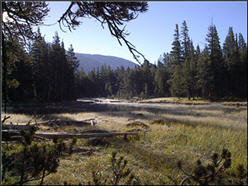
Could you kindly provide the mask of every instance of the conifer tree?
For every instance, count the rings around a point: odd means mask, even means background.
[[[234,35],[232,27],[229,27],[228,35],[226,36],[225,41],[223,45],[223,51],[225,66],[227,71],[226,82],[227,95],[232,96],[234,96],[235,93],[234,93],[237,88],[236,89],[237,80],[237,76],[239,59],[238,52]]]
[[[173,59],[173,66],[177,65],[181,65],[182,63],[182,50],[180,42],[180,37],[179,33],[178,24],[176,24],[176,27],[174,35],[174,40],[172,44],[172,49],[171,54],[170,54]]]
[[[39,100],[46,100],[49,93],[46,93],[50,90],[49,86],[49,79],[50,75],[48,71],[49,67],[48,56],[49,51],[48,46],[44,39],[41,35],[39,28],[33,43],[30,51],[30,55],[32,59],[31,61],[32,73],[32,83],[34,99]]]
[[[155,95],[161,97],[161,96],[166,97],[170,96],[169,95],[169,87],[167,81],[169,78],[169,74],[162,62],[158,61],[157,66],[157,67],[154,77],[154,82],[155,86],[154,93]]]
[[[75,82],[75,77],[78,70],[79,65],[79,61],[75,55],[74,50],[72,45],[71,44],[67,52],[66,53],[66,59],[67,71],[66,69],[67,75],[67,79],[66,77],[67,83],[67,87],[65,88],[69,91],[66,93],[68,93],[67,97],[68,99],[72,99],[76,97]]]
[[[223,80],[222,80],[224,76],[223,71],[224,65],[223,67],[222,51],[220,45],[220,43],[216,27],[215,25],[211,25],[208,29],[207,37],[206,40],[208,44],[208,53],[210,57],[209,66],[211,70],[209,75],[213,77],[210,78],[211,82],[209,82],[211,86],[209,87],[210,91],[209,93],[209,97],[213,98],[214,97],[220,97],[223,93],[221,88],[223,84]]]
[[[202,53],[198,56],[197,69],[197,87],[201,92],[201,96],[207,98],[210,96],[211,92],[210,92],[212,85],[213,79],[212,70],[210,66],[210,57],[208,52],[208,48],[206,45]]]
[[[191,40],[190,45],[190,50],[187,52],[189,52],[188,57],[185,57],[185,60],[183,66],[183,72],[186,91],[188,99],[192,99],[190,98],[194,95],[193,94],[195,87],[194,88],[196,81],[195,83],[196,70],[196,66],[194,50],[193,42]]]
[[[194,83],[195,95],[198,97],[202,96],[201,95],[201,89],[198,85],[198,66],[200,59],[201,53],[199,45],[197,45],[195,53],[195,85]]]
[[[168,81],[168,82],[170,85],[171,94],[174,96],[183,96],[185,91],[184,84],[183,74],[182,67],[182,53],[181,46],[179,38],[179,31],[177,23],[174,35],[174,40],[172,44],[172,49],[171,53],[172,61],[172,73],[171,77]]]
[[[184,20],[182,24],[181,31],[182,43],[181,47],[182,51],[182,58],[184,62],[187,60],[189,60],[190,56],[190,40],[188,32],[189,31],[188,28],[186,21]]]
[[[242,34],[240,33],[239,32],[238,43],[238,47],[240,59],[240,64],[241,62],[240,69],[241,69],[240,76],[240,80],[239,84],[240,90],[240,96],[244,98],[248,97],[247,96],[247,64],[248,63],[247,56],[247,44],[246,44]]]

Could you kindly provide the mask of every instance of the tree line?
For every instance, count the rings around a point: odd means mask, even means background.
[[[227,98],[246,98],[247,94],[247,46],[241,33],[235,35],[231,26],[226,37],[222,48],[221,48],[217,30],[215,25],[210,25],[206,37],[206,43],[205,47],[202,51],[199,46],[194,47],[192,39],[189,36],[189,30],[186,21],[183,21],[180,33],[177,23],[174,35],[174,40],[172,44],[172,51],[169,53],[164,53],[162,57],[158,60],[157,64],[151,64],[146,59],[141,66],[137,66],[133,69],[127,68],[126,70],[122,67],[112,71],[109,67],[103,66],[92,71],[87,75],[84,74],[83,69],[79,72],[78,81],[78,93],[79,97],[90,96],[104,96],[131,97],[138,96],[143,98],[167,96],[187,97],[190,99],[196,97],[202,97],[210,99]]]
[[[7,75],[7,81],[2,81],[8,85],[3,87],[3,91],[8,91],[5,95],[5,100],[20,101],[28,100],[33,101],[53,101],[72,100],[76,98],[75,83],[75,76],[78,66],[78,61],[73,50],[72,44],[66,52],[63,41],[61,42],[57,33],[55,33],[52,43],[47,43],[38,29],[35,38],[27,49],[24,49],[17,40],[10,40],[4,43],[5,53],[5,58],[8,72]]]
[[[16,40],[10,40],[4,43],[4,49],[6,50],[5,59],[7,62],[7,91],[5,100],[9,99],[15,101],[22,100],[53,101],[72,100],[82,97],[108,97],[108,96],[125,98],[138,97],[144,98],[155,97],[165,97],[172,96],[193,98],[196,97],[202,97],[210,99],[216,99],[225,97],[234,98],[246,98],[247,94],[247,46],[241,33],[235,35],[231,26],[221,48],[216,26],[210,24],[206,38],[206,45],[202,51],[198,44],[195,49],[192,39],[189,36],[189,30],[185,20],[183,21],[180,33],[177,23],[174,35],[174,40],[172,44],[172,49],[170,53],[165,53],[159,59],[156,64],[152,64],[146,59],[143,64],[132,69],[121,67],[114,70],[107,66],[103,66],[93,70],[86,75],[82,69],[78,70],[79,62],[76,57],[72,46],[66,51],[61,40],[56,32],[52,43],[47,43],[38,29],[35,38],[28,48],[24,49]]]
[[[64,48],[64,44],[60,41],[58,36],[55,36],[53,43],[47,43],[41,35],[34,32],[34,28],[44,23],[44,19],[48,14],[49,10],[47,2],[2,2],[2,12],[3,18],[2,23],[2,52],[3,56],[2,65],[2,80],[3,84],[2,89],[2,98],[3,102],[7,103],[12,100],[15,101],[35,100],[40,101],[57,101],[74,99],[77,97],[76,90],[76,71],[78,63],[71,46],[67,52]],[[137,18],[138,15],[147,11],[148,6],[147,2],[117,2],[108,3],[104,2],[83,2],[71,2],[57,21],[62,31],[65,28],[72,31],[82,24],[81,20],[87,17],[91,17],[103,25],[106,25],[111,35],[115,37],[121,46],[123,41],[133,56],[137,61],[137,54],[145,58],[126,37],[129,35],[124,26],[125,23]],[[5,108],[6,111],[6,104],[4,104]]]

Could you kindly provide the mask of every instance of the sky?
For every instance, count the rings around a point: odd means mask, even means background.
[[[208,31],[208,27],[213,23],[216,26],[222,47],[230,26],[232,26],[234,33],[241,33],[247,43],[247,1],[212,1],[208,2],[182,1],[173,2],[165,1],[154,1],[152,2],[148,2],[148,11],[140,14],[136,19],[131,21],[126,24],[126,29],[130,34],[127,38],[136,48],[140,52],[152,63],[156,63],[160,56],[171,51],[175,26],[178,23],[180,32],[182,23],[185,19],[189,30],[189,36],[193,41],[195,48],[198,43],[201,49],[203,49],[206,43],[206,35]],[[83,18],[81,25],[71,32],[65,28],[66,33],[62,32],[58,24],[58,23],[51,26],[40,26],[41,32],[44,35],[47,42],[52,42],[54,34],[57,31],[60,37],[64,42],[66,50],[72,44],[75,52],[90,54],[97,54],[121,57],[136,62],[132,55],[124,43],[121,47],[117,40],[111,35],[106,26],[102,28],[100,23],[92,18]],[[48,2],[50,11],[44,22],[46,25],[56,23],[56,22],[66,10],[70,3],[69,1],[58,2]]]

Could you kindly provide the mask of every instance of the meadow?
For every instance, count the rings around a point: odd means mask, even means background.
[[[247,107],[241,104],[229,104],[203,101],[197,104],[179,104],[152,102],[144,99],[143,103],[118,103],[109,104],[103,103],[99,104],[79,102],[68,102],[56,104],[32,105],[22,105],[9,107],[9,113],[1,116],[11,116],[8,122],[19,123],[26,123],[31,120],[36,122],[59,118],[78,121],[94,118],[96,125],[92,126],[88,125],[84,126],[69,124],[57,124],[52,126],[46,125],[40,127],[38,132],[58,132],[83,133],[88,130],[99,130],[107,132],[118,132],[139,131],[139,136],[130,136],[126,141],[122,136],[102,139],[102,143],[98,145],[92,144],[90,139],[78,139],[74,149],[74,153],[70,156],[65,156],[61,158],[57,172],[46,177],[44,181],[45,184],[60,184],[64,183],[73,184],[87,184],[92,181],[92,170],[96,171],[105,178],[110,177],[111,173],[111,167],[110,160],[112,152],[116,151],[118,156],[123,156],[128,162],[128,166],[141,182],[147,184],[179,184],[185,176],[177,167],[177,162],[182,161],[185,171],[192,172],[196,161],[200,159],[205,163],[209,162],[213,153],[221,153],[222,149],[227,149],[231,152],[232,160],[230,172],[235,171],[239,163],[247,166]]]

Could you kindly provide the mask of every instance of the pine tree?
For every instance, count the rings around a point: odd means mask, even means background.
[[[247,58],[247,44],[246,44],[244,39],[241,33],[239,33],[238,42],[238,47],[240,59],[240,64],[241,62],[240,69],[241,69],[240,74],[240,80],[238,84],[239,88],[240,88],[239,93],[240,96],[244,98],[247,98],[247,65],[248,61]]]
[[[195,92],[196,96],[199,97],[201,96],[201,89],[198,85],[198,66],[200,59],[201,53],[199,45],[197,45],[195,53],[195,86],[194,84]]]
[[[182,55],[183,61],[189,60],[190,56],[190,40],[188,32],[188,27],[185,20],[184,20],[182,24],[182,28],[180,29],[182,29],[181,33],[182,41]]]
[[[48,15],[49,10],[47,2],[35,2],[9,1],[3,1],[2,4],[2,13],[6,12],[8,15],[9,19],[3,20],[4,24],[2,24],[3,36],[3,40],[17,40],[22,44],[26,43],[27,45],[27,39],[34,39],[35,35],[33,32],[33,28],[38,25],[42,23],[43,23],[44,17]]]
[[[190,98],[193,97],[193,94],[195,87],[196,66],[194,50],[193,42],[191,40],[190,44],[190,48],[189,55],[186,59],[183,65],[183,70],[185,86],[187,94],[188,99],[192,99]]]
[[[182,27],[181,35],[182,39],[182,60],[183,66],[182,64],[183,70],[183,75],[184,77],[183,82],[185,90],[184,92],[186,92],[188,99],[191,99],[193,92],[193,84],[194,84],[192,68],[194,63],[194,49],[193,44],[190,40],[188,32],[188,28],[185,20],[184,22],[183,20]]]
[[[184,82],[183,75],[182,77],[183,71],[180,65],[176,65],[174,69],[174,71],[170,80],[168,80],[168,82],[170,85],[171,86],[170,89],[172,96],[183,97],[185,94],[185,90],[183,82]]]
[[[173,59],[173,65],[172,69],[173,69],[175,65],[181,65],[182,63],[182,52],[179,36],[180,36],[179,33],[178,24],[176,24],[176,27],[174,35],[174,40],[172,44],[172,49],[171,54],[170,54]]]
[[[174,40],[172,44],[173,45],[171,53],[172,60],[171,63],[172,69],[172,73],[171,77],[168,81],[168,82],[170,85],[170,89],[172,96],[183,96],[185,91],[184,84],[183,74],[182,67],[182,53],[181,46],[179,38],[179,33],[178,26],[176,23],[176,27],[174,36]]]
[[[144,83],[143,92],[145,96],[146,97],[150,97],[148,96],[152,95],[154,88],[153,82],[154,70],[152,72],[151,69],[153,67],[151,63],[148,62],[150,61],[145,60],[142,66],[141,66],[143,74],[143,76],[141,76],[145,79],[143,79]]]
[[[2,84],[3,82],[3,99],[5,103],[4,105],[4,109],[6,112],[6,105],[11,99],[15,99],[18,94],[15,90],[20,84],[15,74],[13,74],[14,70],[16,73],[17,69],[17,66],[18,62],[23,62],[28,60],[28,57],[24,48],[18,40],[14,39],[15,40],[3,40],[3,58],[2,63],[3,79]]]
[[[237,97],[239,97],[239,84],[240,80],[239,76],[240,76],[241,65],[239,57],[238,44],[237,37],[236,35],[236,39],[235,39],[232,27],[230,27],[224,43],[223,46],[223,51],[225,63],[225,65],[227,73],[226,81],[227,95]]]
[[[197,87],[201,92],[201,96],[206,98],[210,97],[211,92],[210,91],[212,86],[213,78],[213,74],[212,70],[210,66],[210,57],[208,52],[208,48],[206,45],[202,53],[198,56],[197,69]]]
[[[66,62],[67,63],[65,51],[63,42],[61,43],[57,32],[56,31],[53,42],[51,46],[51,51],[49,57],[50,62],[52,67],[52,74],[53,76],[51,80],[52,80],[52,99],[55,101],[60,101],[66,99],[66,91],[67,91],[65,87],[66,83],[67,75],[66,71],[68,70]]]
[[[48,71],[49,67],[48,58],[48,46],[43,37],[41,36],[40,29],[38,29],[38,33],[37,31],[36,37],[33,43],[30,51],[30,55],[32,58],[31,62],[32,72],[32,85],[33,89],[34,99],[41,100],[45,100],[47,96],[47,91],[49,91],[50,90],[46,87],[49,85],[49,76]]]
[[[66,69],[67,75],[67,79],[66,77],[67,84],[66,89],[68,90],[67,94],[67,98],[70,99],[75,99],[76,95],[75,84],[75,77],[78,70],[79,65],[79,61],[75,55],[74,50],[72,45],[71,44],[67,52],[66,53],[66,61],[67,71]]]
[[[211,25],[208,29],[209,32],[208,32],[206,40],[208,43],[208,51],[210,58],[210,62],[209,66],[211,70],[209,75],[213,77],[209,78],[213,80],[210,82],[209,82],[211,86],[208,88],[210,88],[209,97],[213,98],[215,97],[219,97],[222,95],[223,95],[222,89],[223,85],[223,80],[222,80],[224,76],[223,72],[224,64],[223,66],[222,51],[220,45],[220,43],[216,27],[215,25]]]
[[[162,62],[158,61],[157,66],[157,67],[154,77],[154,82],[155,86],[154,93],[156,96],[160,96],[161,98],[161,96],[166,97],[164,96],[168,97],[169,95],[169,86],[167,82],[167,81],[169,78],[169,74],[166,69]]]
[[[190,75],[191,79],[190,77],[192,91],[192,95],[193,97],[197,95],[197,89],[196,84],[197,80],[196,75],[197,77],[197,55],[198,55],[194,48],[193,41],[191,41],[190,46]]]

